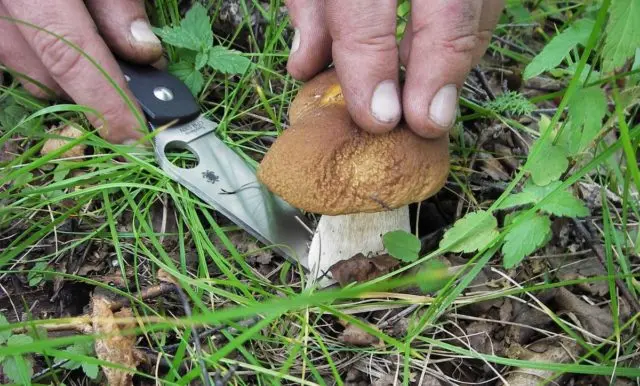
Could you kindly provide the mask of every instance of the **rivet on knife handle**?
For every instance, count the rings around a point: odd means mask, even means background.
[[[176,77],[168,73],[149,66],[141,66],[120,61],[119,64],[124,74],[130,89],[135,96],[144,112],[150,124],[154,126],[159,126],[175,120],[179,123],[189,122],[197,118],[200,113],[199,107],[187,86]]]

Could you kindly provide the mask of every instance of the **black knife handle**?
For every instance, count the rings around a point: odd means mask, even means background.
[[[183,123],[191,121],[198,117],[200,113],[200,109],[188,87],[176,77],[169,73],[157,69],[151,66],[144,66],[118,61],[128,83],[129,88],[137,100],[151,125],[156,126],[162,125],[175,120],[179,123]]]

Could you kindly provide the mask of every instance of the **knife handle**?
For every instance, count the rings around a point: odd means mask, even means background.
[[[159,126],[175,120],[179,123],[189,122],[197,118],[200,114],[199,106],[188,87],[176,77],[167,72],[159,70],[151,66],[144,66],[118,61],[130,89],[152,126]]]

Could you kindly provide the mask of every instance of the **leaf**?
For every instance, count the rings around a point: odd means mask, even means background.
[[[491,213],[482,210],[469,213],[462,218],[455,222],[454,226],[445,233],[439,247],[454,252],[463,252],[467,253],[475,251],[485,247],[498,235],[497,226],[497,221]]]
[[[218,71],[228,74],[242,74],[248,69],[252,62],[246,57],[242,55],[239,51],[233,50],[220,46],[216,46],[209,49],[208,62],[209,66]]]
[[[544,140],[538,139],[534,144],[531,150],[531,154],[525,166],[525,170],[529,171],[533,180],[537,185],[542,186],[549,184],[550,182],[558,180],[561,175],[567,169],[569,162],[564,148],[553,144],[553,134],[547,136]],[[541,134],[549,129],[549,121],[547,117],[542,116],[539,123]]]
[[[504,258],[503,263],[506,270],[514,267],[521,262],[524,257],[532,253],[543,245],[548,240],[551,235],[551,222],[548,216],[536,214],[531,219],[522,221],[518,218],[513,219],[514,223],[521,221],[511,228],[505,236],[502,251]]]
[[[86,376],[90,378],[91,379],[97,379],[99,369],[98,365],[94,364],[83,363],[82,365],[82,369]]]
[[[7,345],[11,347],[12,346],[16,347],[33,343],[33,338],[27,335],[23,334],[17,334],[9,337],[7,341]]]
[[[93,350],[91,342],[84,342],[80,343],[76,343],[68,347],[62,351],[66,352],[79,355],[88,356],[93,354]],[[83,363],[73,360],[69,360],[61,366],[66,369],[73,370],[82,367]],[[55,357],[55,361],[58,362],[65,360],[67,358],[61,357]]]
[[[451,277],[448,267],[441,261],[436,259],[429,259],[422,267],[419,274],[420,280],[418,284],[421,290],[426,293],[434,292],[442,288],[448,281]]]
[[[613,71],[621,67],[625,63],[627,59],[634,55],[635,50],[640,46],[640,0],[614,0],[609,9],[609,20],[605,28],[606,35],[603,50],[603,68],[605,72]]]
[[[526,80],[534,77],[544,72],[557,67],[573,48],[579,44],[584,46],[595,24],[594,20],[582,19],[575,22],[569,27],[559,34],[553,37],[538,55],[534,57],[524,70],[523,77]]]
[[[389,232],[383,235],[383,244],[391,256],[406,262],[412,262],[418,259],[421,246],[420,240],[414,235],[402,230]]]
[[[169,65],[168,69],[170,73],[174,74],[176,76],[185,83],[192,93],[196,95],[201,91],[204,85],[204,80],[201,73],[195,69],[194,64],[190,62],[185,61],[181,61],[174,64]]]
[[[0,330],[0,344],[4,344],[11,337],[12,333],[11,328],[6,328],[8,329]],[[0,314],[0,327],[3,327],[11,325],[10,324],[5,316],[1,313]]]
[[[213,34],[211,29],[210,20],[206,9],[201,4],[196,2],[192,8],[186,13],[185,17],[181,22],[179,26],[166,26],[160,29],[155,28],[154,31],[165,43],[177,47],[186,48],[195,51],[203,51],[213,45]]]
[[[589,214],[589,210],[582,201],[576,197],[568,190],[562,190],[555,193],[540,206],[540,210],[559,216],[576,217],[584,217]],[[537,204],[563,183],[559,181],[555,181],[545,186],[538,186],[529,181],[524,185],[521,193],[513,194],[509,195],[498,208],[503,209],[530,204]]]
[[[602,89],[597,86],[593,86],[588,88],[584,88],[578,91],[573,98],[569,106],[569,118],[571,122],[571,130],[581,130],[582,132],[578,146],[578,151],[585,149],[596,136],[602,127],[602,121],[607,111],[607,102],[606,97]]]
[[[33,375],[33,367],[31,361],[27,360],[23,357],[19,356],[10,356],[6,357],[2,363],[2,368],[4,375],[8,378],[13,382],[20,385],[26,385],[31,384],[31,378]]]
[[[380,338],[373,335],[363,329],[357,325],[350,323],[346,325],[345,329],[338,338],[338,340],[344,343],[355,346],[362,347],[368,347],[372,346],[377,347],[384,347],[384,342]],[[369,325],[371,327],[376,330],[378,329],[375,326]]]
[[[195,59],[195,69],[199,71],[206,65],[208,60],[208,56],[207,54],[202,52],[198,52]]]

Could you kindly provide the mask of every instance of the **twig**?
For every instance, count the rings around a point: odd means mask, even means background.
[[[594,252],[605,269],[607,268],[604,252],[604,248],[595,240],[591,232],[580,222],[576,219],[572,219],[574,223],[579,231],[587,241],[590,247]],[[640,304],[637,299],[635,299],[623,281],[619,278],[615,278],[615,281],[623,296],[629,303],[636,313],[640,313]]]
[[[484,73],[481,69],[480,66],[476,66],[473,70],[474,74],[478,77],[483,88],[483,89],[489,98],[491,100],[495,100],[496,96],[495,95],[491,89],[487,79]]]
[[[176,288],[174,284],[163,282],[161,284],[146,288],[142,290],[138,293],[136,297],[142,300],[147,300],[151,299],[173,292]],[[123,298],[113,302],[111,308],[112,311],[115,312],[122,308],[130,305],[131,301],[127,298]]]

